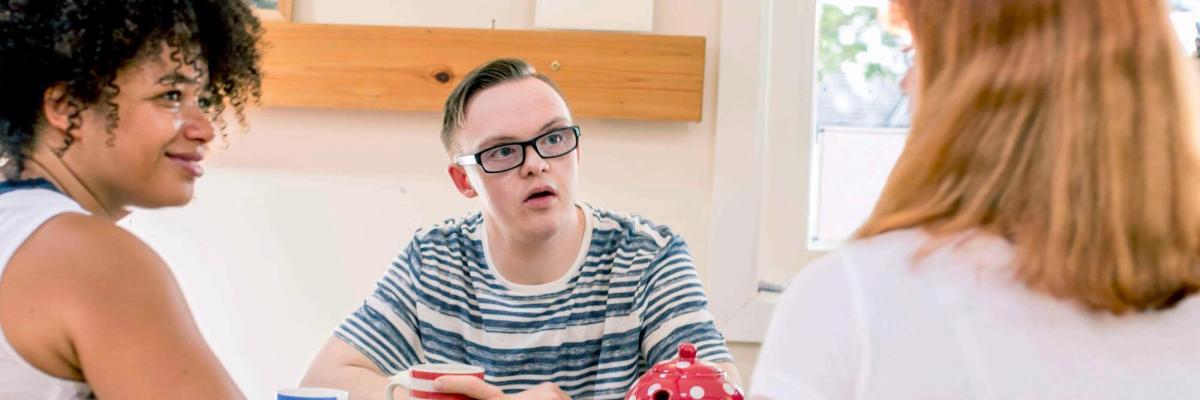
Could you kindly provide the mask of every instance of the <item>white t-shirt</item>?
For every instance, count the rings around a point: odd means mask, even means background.
[[[1011,246],[1003,240],[979,235],[958,245],[942,246],[914,264],[914,253],[927,243],[928,235],[911,229],[853,242],[800,272],[780,300],[759,357],[750,397],[789,399],[1200,399],[1200,296],[1193,296],[1166,311],[1119,316],[1085,310],[1081,305],[1030,290],[1013,276]]]

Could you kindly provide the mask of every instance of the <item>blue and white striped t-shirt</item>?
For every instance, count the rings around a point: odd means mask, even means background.
[[[690,253],[681,237],[644,219],[580,205],[587,217],[584,241],[587,245],[570,271],[556,282],[533,286],[513,284],[497,274],[487,253],[483,218],[478,213],[418,231],[407,249],[398,256],[361,308],[348,317],[334,334],[360,350],[387,374],[395,374],[416,363],[433,362],[467,363],[484,367],[489,382],[512,394],[544,382],[554,382],[574,398],[620,399],[640,375],[656,362],[674,357],[681,342],[695,343],[701,359],[713,362],[732,362],[723,337],[716,329]]]

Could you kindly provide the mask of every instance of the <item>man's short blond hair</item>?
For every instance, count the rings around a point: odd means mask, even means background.
[[[471,99],[484,90],[505,83],[530,78],[535,78],[544,82],[562,96],[561,92],[555,83],[548,77],[539,73],[531,66],[523,60],[514,58],[501,58],[489,62],[477,68],[468,74],[454,89],[445,102],[441,138],[444,146],[449,153],[455,151],[453,137],[455,131],[464,125],[466,118],[466,109]]]

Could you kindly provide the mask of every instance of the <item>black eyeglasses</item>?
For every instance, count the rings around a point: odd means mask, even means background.
[[[548,159],[563,156],[577,149],[580,132],[580,126],[570,126],[553,130],[538,136],[528,141],[502,144],[488,148],[474,154],[463,155],[455,157],[455,162],[459,165],[479,165],[484,172],[491,173],[501,173],[519,167],[525,162],[526,147],[531,146],[541,158]]]

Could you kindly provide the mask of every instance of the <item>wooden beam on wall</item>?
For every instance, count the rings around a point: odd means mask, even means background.
[[[520,57],[558,83],[576,117],[658,120],[700,121],[705,63],[705,37],[693,37],[600,32],[499,30],[331,25],[291,23],[266,23],[263,101],[265,106],[441,111],[445,98],[462,77],[484,62],[501,57]]]

